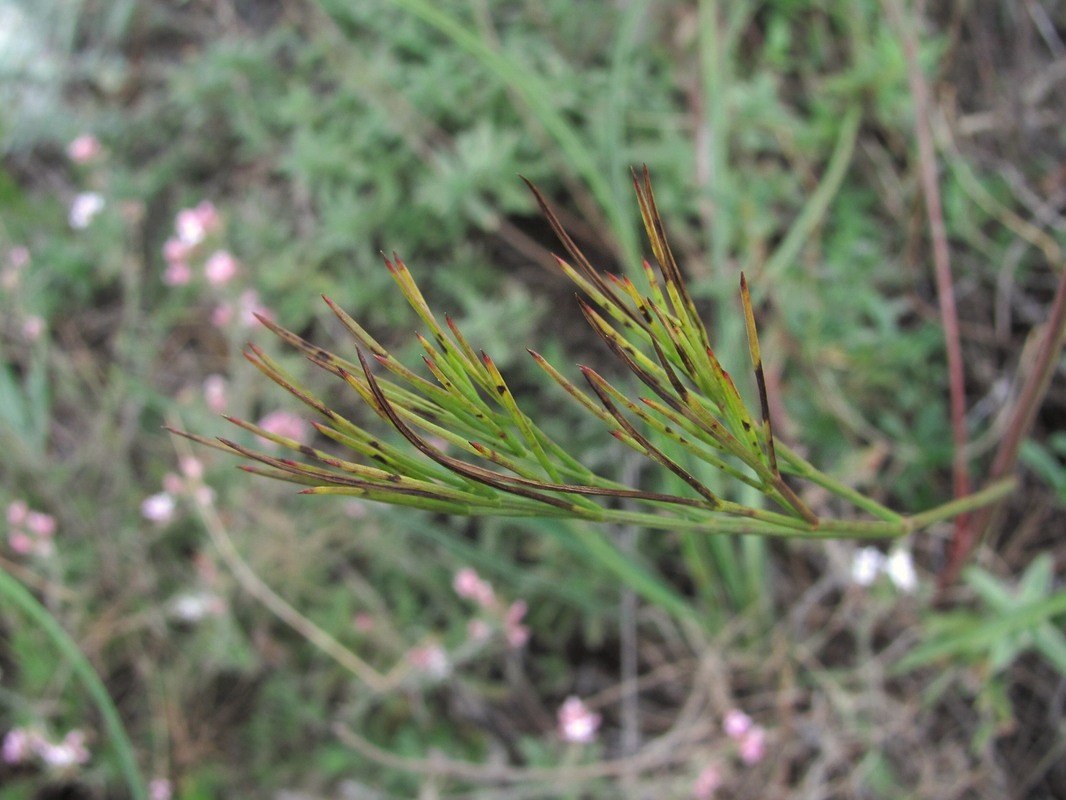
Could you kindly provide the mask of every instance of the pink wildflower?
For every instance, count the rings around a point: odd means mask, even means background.
[[[21,329],[24,338],[28,341],[35,341],[39,339],[44,332],[46,327],[45,320],[38,315],[29,315],[23,321]]]
[[[227,404],[226,392],[227,388],[227,381],[222,375],[213,374],[205,378],[203,385],[204,398],[207,405],[210,410],[216,413],[221,413],[225,408]]]
[[[751,765],[761,760],[765,752],[765,730],[760,726],[754,726],[741,737],[738,745],[738,749],[741,760],[746,764]]]
[[[260,303],[258,293],[254,290],[246,290],[240,294],[238,305],[240,310],[239,321],[242,325],[248,327],[257,324],[256,315],[272,319],[273,315],[271,311]]]
[[[238,261],[228,251],[220,250],[213,253],[206,261],[204,267],[204,273],[208,282],[213,285],[222,285],[227,283],[238,273]]]
[[[162,249],[165,260],[169,263],[186,263],[193,251],[193,247],[185,242],[175,237],[170,237],[164,244]]]
[[[11,550],[20,555],[28,555],[34,552],[36,543],[34,539],[20,529],[9,531],[8,539]]]
[[[211,319],[211,323],[217,328],[225,328],[229,326],[233,319],[234,312],[232,304],[227,301],[216,306],[212,312]]]
[[[511,647],[516,648],[522,647],[529,640],[530,632],[527,626],[520,624],[528,608],[526,601],[518,600],[511,604],[505,614],[504,620],[506,637]]]
[[[272,434],[302,442],[308,437],[307,425],[301,417],[291,412],[278,410],[268,414],[258,421],[259,427]]]
[[[361,633],[368,633],[376,627],[376,620],[373,615],[365,612],[361,612],[356,614],[353,620],[353,624],[356,630]]]
[[[753,723],[752,719],[745,713],[737,709],[733,709],[726,713],[723,723],[723,729],[728,736],[735,740],[739,739],[745,735],[752,729]]]
[[[164,491],[172,495],[181,495],[185,490],[185,482],[182,477],[172,472],[168,472],[163,476],[162,483]]]
[[[53,536],[56,530],[57,526],[55,518],[51,515],[36,511],[29,511],[26,516],[25,525],[30,532],[42,538],[49,538]]]
[[[23,245],[18,245],[11,248],[7,255],[9,265],[16,270],[22,270],[30,263],[30,253],[27,247]]]
[[[561,738],[565,741],[573,743],[589,743],[595,740],[597,731],[601,722],[601,715],[589,710],[577,696],[569,696],[558,710],[557,715],[558,728]]]
[[[437,678],[443,678],[447,676],[451,668],[450,662],[447,653],[440,645],[430,644],[411,649],[407,655],[408,662],[417,670]]]
[[[171,800],[172,796],[172,784],[167,778],[154,778],[149,782],[148,793],[150,800]]]
[[[492,630],[491,626],[483,619],[478,618],[469,621],[467,627],[467,634],[469,639],[473,641],[485,641],[491,636]]]
[[[719,768],[713,764],[704,768],[697,777],[693,785],[693,796],[698,800],[711,800],[715,793],[722,783],[722,777]]]
[[[367,516],[368,510],[366,504],[359,500],[350,500],[343,505],[342,509],[346,516],[353,519],[361,519]]]
[[[209,201],[202,201],[197,206],[179,211],[175,220],[175,228],[178,238],[187,245],[196,245],[202,242],[208,234],[216,230],[220,225],[220,218],[213,204]]]
[[[84,164],[94,160],[102,153],[102,146],[95,136],[91,134],[82,134],[77,137],[68,144],[67,149],[67,155],[74,163]]]
[[[0,757],[6,764],[19,764],[29,759],[34,752],[35,734],[23,728],[13,728],[5,735],[0,753]]]
[[[201,480],[204,470],[202,460],[192,456],[182,457],[179,461],[179,466],[183,475],[191,480]]]
[[[22,500],[17,500],[9,503],[6,514],[7,522],[11,525],[24,525],[29,511],[27,503]]]
[[[9,524],[8,541],[12,550],[21,555],[33,555],[41,557],[50,557],[56,549],[52,540],[57,528],[56,520],[53,516],[38,511],[30,510],[24,501],[15,501],[9,504],[7,511],[7,519]]]
[[[491,584],[481,578],[475,570],[469,567],[464,567],[457,572],[453,581],[453,588],[460,597],[470,599],[483,608],[491,608],[495,603],[495,595]]]
[[[186,262],[174,261],[168,263],[163,276],[163,281],[166,285],[173,286],[187,285],[192,279],[192,270]]]

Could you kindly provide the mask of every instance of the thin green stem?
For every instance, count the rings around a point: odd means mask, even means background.
[[[1017,487],[1017,479],[1013,477],[1008,477],[993,483],[981,490],[912,516],[907,520],[914,530],[925,528],[937,522],[949,520],[961,514],[968,513],[996,502],[1010,495]]]
[[[148,800],[148,792],[135,758],[133,747],[113,702],[106,688],[87,659],[70,636],[47,609],[20,583],[0,568],[0,594],[24,612],[48,637],[62,654],[88,691],[101,716],[106,730],[119,762],[119,767],[133,800]]]
[[[853,488],[817,469],[787,446],[778,441],[776,445],[778,454],[790,468],[790,473],[825,489],[835,495],[850,502],[856,507],[865,511],[879,519],[889,522],[898,523],[904,520],[905,516],[864,495]]]

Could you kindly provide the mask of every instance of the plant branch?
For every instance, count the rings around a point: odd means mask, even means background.
[[[914,103],[914,125],[919,154],[919,169],[933,250],[934,268],[949,372],[950,417],[954,448],[952,469],[954,497],[961,498],[969,494],[971,482],[968,461],[968,436],[966,424],[965,380],[948,245],[940,192],[937,180],[937,165],[929,117],[930,110],[927,86],[918,61],[918,43],[913,21],[905,18],[900,0],[884,0],[885,6],[899,33],[907,65],[908,78]],[[955,518],[955,528],[942,581],[948,573],[956,573],[974,545],[974,530],[967,512]]]

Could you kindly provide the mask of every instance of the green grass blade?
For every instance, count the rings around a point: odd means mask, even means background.
[[[47,609],[20,583],[0,568],[0,595],[19,609],[48,636],[86,688],[100,714],[108,737],[118,759],[120,770],[133,800],[148,800],[147,788],[137,764],[134,750],[117,710],[104,685],[87,659],[70,636]]]

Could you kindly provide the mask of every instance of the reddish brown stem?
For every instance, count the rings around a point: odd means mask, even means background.
[[[966,409],[964,374],[948,244],[938,183],[936,159],[928,117],[929,111],[928,89],[918,62],[918,44],[913,22],[904,19],[900,0],[885,0],[885,4],[899,31],[907,64],[908,77],[915,108],[915,132],[919,154],[919,171],[932,242],[935,276],[949,372],[950,414],[954,448],[952,471],[954,498],[960,498],[969,494],[971,485],[967,455],[968,436],[965,419]],[[958,572],[974,544],[974,531],[969,514],[961,514],[956,520],[946,566],[941,576],[941,586],[945,586],[945,578]]]
[[[990,483],[1010,475],[1015,469],[1021,444],[1031,428],[1054,374],[1066,340],[1066,273],[1061,262],[1052,266],[1060,269],[1060,279],[1049,316],[1035,360],[1020,393],[1006,431],[993,460],[989,476]],[[1003,511],[1003,500],[976,511],[973,526],[975,540],[986,534]],[[950,585],[956,580],[964,561],[949,565],[942,575],[942,588]]]

